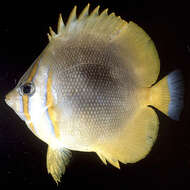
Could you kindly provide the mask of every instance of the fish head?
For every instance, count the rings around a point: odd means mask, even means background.
[[[48,76],[49,70],[47,64],[47,60],[43,59],[40,55],[34,62],[31,66],[21,78],[15,88],[6,95],[5,100],[8,106],[12,108],[21,119],[24,120],[29,129],[37,136],[44,141],[47,142],[47,139],[44,138],[49,136],[47,134],[51,134],[51,123],[48,117],[48,107],[51,107],[51,103],[49,100],[47,103],[47,94],[48,94],[47,90]],[[48,128],[47,126],[50,126],[49,129]]]
[[[29,78],[29,72],[30,74],[32,69],[33,71],[34,67],[34,63],[21,78],[18,83],[15,87],[15,88],[10,91],[5,97],[5,101],[7,105],[13,109],[20,118],[26,122],[27,122],[27,117],[25,117],[24,109],[24,105],[25,101],[27,103],[29,98],[33,96],[35,94],[36,97],[37,95],[36,88],[35,84],[32,79],[31,81]]]
[[[22,95],[20,93],[21,89],[20,91],[20,88],[16,88],[16,87],[8,93],[5,98],[5,101],[8,106],[12,108],[21,119],[25,121],[27,119],[24,116],[24,111],[23,107],[22,103],[23,105],[22,100],[23,102]]]

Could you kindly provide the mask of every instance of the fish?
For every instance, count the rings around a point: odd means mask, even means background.
[[[57,30],[55,33],[50,26],[48,36],[49,42],[45,48],[21,78],[16,87],[6,95],[5,101],[26,124],[33,134],[48,145],[47,156],[47,170],[52,176],[56,183],[61,182],[61,176],[64,174],[72,156],[72,151],[95,152],[105,165],[109,163],[117,168],[120,168],[120,163],[135,163],[145,158],[151,150],[156,140],[159,129],[159,120],[155,108],[174,120],[179,120],[183,107],[183,78],[181,72],[178,70],[172,72],[157,82],[160,71],[160,59],[155,44],[149,35],[139,26],[132,21],[128,22],[113,13],[108,14],[108,8],[100,12],[100,6],[98,6],[89,14],[89,9],[90,5],[88,3],[78,17],[76,13],[77,7],[76,5],[71,12],[66,24],[64,24],[61,13],[59,16]]]

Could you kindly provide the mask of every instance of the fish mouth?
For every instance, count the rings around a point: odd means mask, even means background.
[[[8,106],[12,108],[13,104],[9,96],[9,94],[5,96],[5,102]]]
[[[8,93],[5,97],[5,102],[19,117],[19,118],[23,120],[24,122],[25,120],[25,118],[24,113],[17,111],[16,111],[15,107],[15,103],[14,102],[11,98],[9,94]]]

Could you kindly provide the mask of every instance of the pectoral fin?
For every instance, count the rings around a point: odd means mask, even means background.
[[[68,164],[72,155],[71,156],[71,151],[65,148],[55,149],[49,146],[48,145],[47,158],[47,166],[48,174],[49,172],[52,176],[56,183],[60,182],[61,176],[65,173],[66,167]]]

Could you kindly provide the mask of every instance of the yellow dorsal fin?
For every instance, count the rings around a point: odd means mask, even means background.
[[[49,33],[47,34],[48,36],[49,42],[51,39],[56,37],[56,33],[53,31],[52,27],[49,27]]]
[[[92,12],[90,15],[90,17],[95,17],[99,15],[99,10],[100,6],[97,6]]]
[[[134,77],[138,86],[146,87],[150,87],[157,79],[159,72],[160,68],[160,64],[158,55],[157,51],[153,42],[146,32],[140,27],[136,24],[132,22],[127,22],[122,19],[114,14],[115,13],[108,14],[108,9],[105,9],[101,14],[99,11],[100,6],[97,6],[89,16],[89,9],[90,5],[88,4],[77,19],[76,12],[77,8],[75,5],[71,12],[65,28],[61,16],[58,22],[58,32],[56,35],[50,26],[50,34],[48,34],[49,40],[62,38],[68,40],[74,37],[86,40],[87,36],[92,36],[97,40],[106,42],[107,44],[110,43],[115,46],[118,50],[118,56],[131,67],[131,71],[134,75]]]
[[[108,14],[108,9],[106,9],[101,13],[99,15],[99,10],[100,6],[98,6],[92,11],[90,15],[89,14],[89,9],[90,5],[88,3],[87,5],[79,16],[77,20],[77,18],[76,14],[77,6],[74,6],[73,10],[71,12],[66,25],[65,27],[61,16],[61,14],[59,17],[57,29],[57,34],[55,34],[50,26],[50,32],[48,35],[49,40],[51,40],[58,37],[71,36],[76,35],[81,33],[81,32],[85,34],[92,34],[100,37],[100,38],[105,40],[109,39],[114,39],[127,23],[127,22],[118,17],[113,13],[109,15]]]
[[[74,6],[73,10],[71,12],[69,17],[67,21],[66,28],[66,30],[69,30],[72,24],[76,21],[77,17],[76,14],[77,6]]]
[[[87,4],[87,5],[83,10],[79,16],[78,21],[80,21],[86,18],[86,16],[87,18],[89,14],[89,10],[90,4]]]
[[[65,27],[62,17],[61,13],[59,16],[57,30],[58,35],[59,34],[64,32]]]
[[[145,87],[149,87],[155,82],[156,82],[160,69],[160,65],[159,58],[156,48],[153,42],[149,36],[143,29],[133,22],[129,22],[125,30],[123,30],[119,34],[114,42],[114,44],[118,44],[116,45],[120,47],[120,55],[126,63],[130,63],[131,66],[137,82],[139,86]]]
[[[101,16],[108,16],[108,8],[104,10],[100,15]]]

